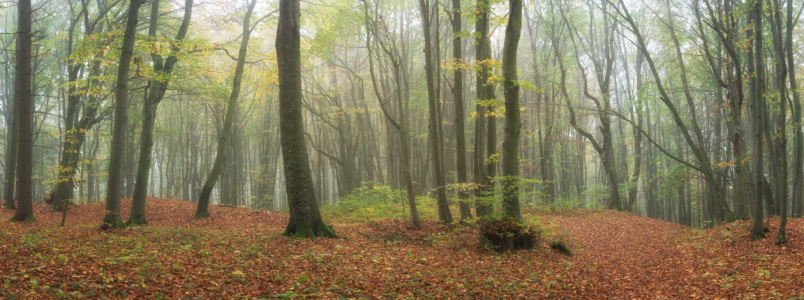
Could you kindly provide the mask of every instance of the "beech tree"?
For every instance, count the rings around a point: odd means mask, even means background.
[[[276,40],[276,46],[279,77],[279,99],[281,143],[284,172],[290,218],[283,234],[297,239],[321,237],[328,237],[337,238],[338,236],[331,227],[325,224],[321,216],[310,170],[304,128],[302,109],[300,32],[300,17],[301,10],[299,0],[279,0],[279,15]]]
[[[193,0],[185,0],[183,19],[174,39],[170,43],[170,52],[165,60],[158,52],[151,52],[153,64],[153,73],[155,77],[148,83],[152,85],[143,104],[142,121],[142,129],[140,133],[140,148],[134,192],[132,200],[132,209],[130,219],[125,223],[129,225],[136,224],[147,224],[145,207],[148,190],[148,181],[151,168],[153,149],[153,134],[157,110],[166,93],[175,65],[178,61],[183,47],[182,43],[188,31],[192,14]],[[156,43],[159,26],[158,20],[160,19],[159,0],[153,0],[151,4],[151,11],[149,29],[149,39]]]
[[[12,220],[17,221],[35,221],[32,205],[33,199],[32,187],[33,163],[33,98],[31,82],[32,76],[32,9],[30,0],[19,0],[18,5],[18,20],[16,58],[17,60],[15,81],[16,87],[15,91],[16,105],[18,112],[17,122],[18,134],[18,148],[17,157],[18,179],[16,190],[17,205],[15,214]],[[14,200],[5,199],[9,202]]]
[[[120,202],[122,194],[122,181],[123,175],[122,170],[124,154],[126,150],[126,138],[128,118],[128,95],[130,63],[132,58],[140,6],[144,4],[145,0],[130,0],[126,19],[126,23],[118,66],[115,93],[115,99],[111,146],[108,173],[105,216],[103,222],[109,224],[114,228],[120,228],[124,225],[120,216]]]

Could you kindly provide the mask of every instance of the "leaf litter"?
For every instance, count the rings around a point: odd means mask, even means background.
[[[172,199],[149,198],[147,204],[148,226],[103,231],[98,228],[104,212],[104,203],[75,206],[67,214],[67,225],[60,228],[61,214],[42,204],[35,204],[36,223],[9,222],[14,211],[0,209],[0,295],[9,298],[131,298],[210,299],[243,297],[252,298],[573,298],[729,299],[738,298],[788,298],[804,296],[802,220],[794,219],[788,223],[788,245],[773,246],[774,236],[754,243],[748,237],[749,220],[704,230],[619,212],[603,210],[533,210],[525,215],[555,232],[544,239],[561,238],[576,255],[568,257],[550,249],[546,239],[534,250],[497,254],[488,252],[478,238],[477,229],[458,225],[447,227],[429,219],[420,230],[412,230],[404,220],[392,219],[361,223],[331,222],[343,239],[294,240],[280,235],[288,219],[287,214],[232,207],[210,206],[211,218],[194,220],[195,203]],[[768,220],[769,236],[775,235],[779,219]],[[129,217],[130,198],[123,201],[122,219]]]

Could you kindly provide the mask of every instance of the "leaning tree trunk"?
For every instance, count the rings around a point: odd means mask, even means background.
[[[16,99],[18,114],[18,122],[17,127],[19,131],[18,142],[17,165],[19,173],[17,185],[17,196],[18,206],[12,221],[35,221],[33,214],[32,201],[33,145],[33,101],[31,84],[32,78],[32,37],[31,28],[32,12],[30,0],[19,0],[18,5],[18,28],[16,53],[17,57],[16,74]]]
[[[290,217],[283,235],[292,236],[296,239],[322,237],[338,237],[331,227],[325,224],[320,214],[319,206],[314,189],[307,151],[302,110],[300,34],[300,11],[299,0],[280,0],[279,16],[276,41],[276,47],[279,77],[279,99],[281,144]]]
[[[218,139],[216,157],[211,170],[202,188],[197,207],[195,218],[204,218],[209,217],[208,206],[211,193],[221,173],[223,162],[226,156],[226,147],[229,136],[232,130],[232,125],[234,122],[234,115],[237,108],[237,102],[240,94],[242,78],[248,47],[251,31],[250,19],[253,11],[256,4],[256,0],[252,0],[249,6],[243,21],[243,34],[238,55],[231,94],[228,102],[222,131]]]

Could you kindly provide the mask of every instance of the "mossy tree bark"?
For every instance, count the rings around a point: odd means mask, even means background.
[[[248,49],[248,45],[252,28],[250,23],[250,19],[256,4],[256,0],[252,0],[248,7],[246,14],[243,21],[243,35],[238,54],[232,89],[225,114],[223,128],[218,138],[217,147],[217,151],[213,166],[203,186],[199,198],[195,218],[204,218],[209,217],[208,206],[210,199],[211,192],[220,176],[226,154],[226,147],[229,136],[232,130],[232,126],[234,122],[234,116],[237,109],[237,102],[240,94],[242,78]]]
[[[281,144],[290,217],[283,235],[290,236],[297,239],[321,237],[339,237],[331,227],[325,224],[321,216],[310,169],[305,137],[302,107],[300,33],[300,9],[299,0],[279,0],[279,16],[276,41],[276,47],[279,78],[279,97]]]
[[[505,119],[505,132],[503,144],[503,173],[504,179],[503,214],[518,221],[522,221],[518,185],[520,172],[519,167],[519,141],[522,123],[520,117],[520,90],[517,73],[517,53],[521,32],[522,20],[522,0],[510,0],[508,23],[506,27],[503,48],[502,72],[504,79]]]
[[[179,54],[191,20],[193,0],[186,0],[185,3],[183,20],[171,45],[170,53],[167,59],[156,53],[151,54],[153,62],[153,73],[156,77],[151,81],[152,86],[143,105],[142,126],[140,138],[140,150],[134,189],[131,214],[127,224],[147,224],[145,209],[147,190],[152,158],[153,144],[153,133],[158,105],[163,99],[170,82],[170,77],[177,62]],[[155,41],[158,33],[159,7],[159,0],[154,0],[152,4],[149,28],[149,37]]]
[[[128,101],[128,84],[130,65],[132,56],[138,18],[138,11],[145,0],[131,0],[128,8],[126,24],[118,67],[116,83],[113,128],[108,176],[105,214],[103,222],[109,224],[114,228],[124,227],[120,215],[120,200],[122,192],[122,180],[123,176],[122,169],[126,145],[126,135],[128,131],[127,119]]]

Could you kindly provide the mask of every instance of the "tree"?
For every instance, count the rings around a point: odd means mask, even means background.
[[[441,136],[441,123],[438,109],[440,106],[436,89],[435,74],[436,62],[433,56],[433,44],[431,36],[431,21],[429,1],[423,0],[418,1],[421,14],[424,34],[425,72],[428,94],[428,103],[429,127],[428,134],[432,161],[433,179],[435,184],[437,205],[438,205],[439,219],[442,223],[449,224],[453,220],[446,195],[446,186],[444,168],[442,161],[443,140]]]
[[[489,0],[477,0],[475,10],[476,14],[475,31],[476,90],[476,113],[474,153],[474,182],[479,186],[475,191],[475,197],[480,198],[488,196],[493,190],[493,183],[492,178],[496,173],[496,164],[491,156],[496,155],[496,123],[494,115],[494,84],[489,79],[491,72],[491,48],[489,34],[489,18],[490,5]],[[491,214],[493,207],[487,200],[476,201],[476,216],[481,217]]]
[[[211,193],[220,175],[226,153],[226,147],[229,136],[232,130],[232,125],[234,122],[234,116],[237,106],[238,99],[240,95],[241,85],[248,48],[249,39],[253,28],[250,19],[253,11],[256,4],[256,0],[252,0],[248,6],[246,14],[243,20],[243,29],[242,38],[238,54],[231,93],[227,105],[223,128],[218,139],[216,157],[211,170],[203,186],[198,200],[198,204],[195,218],[204,218],[209,217],[208,206]]]
[[[503,144],[503,182],[504,188],[503,209],[504,215],[520,221],[522,219],[520,209],[518,180],[519,182],[519,142],[521,127],[519,96],[519,84],[517,74],[517,51],[521,33],[522,19],[522,0],[509,0],[509,10],[508,23],[506,27],[503,49],[503,56],[502,69],[504,80],[505,114],[505,132]]]
[[[765,237],[763,222],[763,194],[764,190],[763,155],[763,126],[766,121],[764,119],[766,115],[766,106],[764,98],[764,66],[762,62],[764,58],[763,54],[762,11],[762,0],[755,0],[753,4],[753,10],[751,13],[751,19],[753,24],[752,29],[746,30],[746,34],[749,40],[748,49],[748,57],[747,64],[748,74],[754,74],[750,78],[750,94],[752,106],[752,113],[754,121],[754,132],[753,167],[754,181],[753,222],[751,233],[752,240],[757,240]]]
[[[369,67],[374,91],[381,109],[387,121],[399,134],[402,169],[402,180],[405,186],[408,203],[413,227],[420,228],[421,224],[415,199],[416,195],[413,184],[412,173],[412,159],[410,141],[410,131],[408,123],[408,117],[403,102],[402,89],[403,91],[401,57],[400,52],[394,38],[389,36],[390,32],[384,23],[375,21],[377,16],[370,17],[368,1],[363,1],[366,24],[366,45],[369,57]],[[393,72],[393,78],[395,83],[394,96],[383,96],[380,90],[376,73],[372,43],[372,37],[375,37],[377,42],[390,61]],[[390,109],[386,103],[388,98],[396,98],[398,117],[393,116]],[[380,31],[380,26],[386,30]]]
[[[4,207],[8,209],[16,209],[15,198],[15,189],[17,176],[16,174],[17,168],[18,132],[17,128],[19,116],[16,101],[16,83],[14,89],[15,98],[7,108],[6,121],[7,125],[6,156],[4,175],[5,182],[4,197],[5,200]]]
[[[93,34],[103,31],[103,21],[106,15],[114,6],[104,2],[98,1],[98,14],[94,19],[89,19],[90,10],[88,1],[81,1],[82,6],[80,12],[70,20],[70,26],[67,33],[68,79],[70,83],[68,89],[64,137],[62,143],[61,161],[59,163],[59,170],[52,206],[52,210],[66,210],[67,208],[64,202],[72,197],[75,184],[75,176],[81,156],[81,150],[89,129],[101,120],[97,115],[100,105],[99,93],[90,91],[85,93],[87,98],[82,105],[82,115],[79,120],[75,120],[82,96],[78,89],[79,74],[83,69],[85,62],[77,57],[73,57],[74,51],[75,27],[83,17],[84,25],[84,31],[83,46],[86,47]],[[100,89],[100,83],[102,58],[106,45],[101,45],[100,49],[91,63],[90,77],[91,89]],[[71,7],[71,13],[75,9]]]
[[[290,218],[283,235],[291,236],[295,239],[322,237],[338,238],[332,227],[325,224],[321,216],[310,170],[305,137],[302,110],[300,31],[300,7],[299,0],[279,0],[279,16],[276,41],[276,50],[279,75],[279,100],[281,143],[283,163]]]
[[[19,112],[17,119],[18,139],[17,165],[19,174],[16,190],[18,205],[12,221],[35,221],[33,214],[32,199],[33,151],[33,98],[31,82],[32,78],[32,9],[30,0],[19,0],[18,5],[17,54],[16,75],[15,81],[16,85],[16,107]]]
[[[114,228],[119,228],[124,226],[120,216],[120,202],[122,191],[122,169],[124,156],[126,149],[126,140],[128,116],[128,93],[130,64],[132,58],[140,6],[146,1],[142,0],[131,0],[129,4],[125,28],[117,72],[112,137],[107,185],[106,206],[106,213],[104,217],[104,223],[110,224]]]
[[[184,15],[180,26],[174,39],[170,44],[170,52],[166,60],[157,52],[150,53],[153,63],[153,73],[156,77],[149,83],[154,84],[149,91],[143,105],[142,129],[140,135],[140,150],[134,189],[131,214],[127,224],[147,224],[145,213],[145,208],[148,184],[153,152],[153,134],[156,117],[157,109],[167,90],[175,65],[178,61],[183,41],[186,35],[191,20],[193,0],[185,0]],[[159,14],[159,0],[152,1],[149,29],[149,38],[155,42],[157,38]]]
[[[463,61],[461,31],[462,31],[461,0],[452,0],[453,53],[453,57],[455,65],[453,90],[455,111],[456,151],[456,167],[458,184],[467,184],[467,178],[466,145],[465,130],[465,116],[463,68],[461,66],[461,62]],[[462,221],[472,217],[472,213],[468,201],[469,195],[464,187],[458,189],[458,195],[461,219]]]

